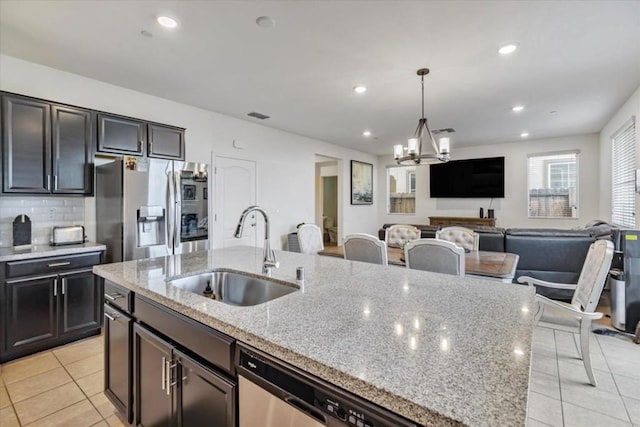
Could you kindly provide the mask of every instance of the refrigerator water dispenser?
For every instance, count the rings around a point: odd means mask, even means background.
[[[141,206],[137,211],[137,246],[140,247],[160,245],[165,244],[165,209],[159,206]]]

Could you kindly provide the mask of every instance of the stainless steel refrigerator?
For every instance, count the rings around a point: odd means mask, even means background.
[[[209,249],[208,228],[208,192],[209,186],[208,165],[167,160],[131,157],[127,157],[96,167],[96,239],[107,246],[106,262],[117,262],[204,250]]]

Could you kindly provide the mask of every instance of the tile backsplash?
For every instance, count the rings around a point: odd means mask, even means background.
[[[16,216],[24,214],[31,218],[32,228],[32,244],[39,245],[50,243],[51,231],[52,226],[85,225],[85,200],[81,197],[12,197],[0,196],[0,247],[9,247],[13,245],[12,224]]]

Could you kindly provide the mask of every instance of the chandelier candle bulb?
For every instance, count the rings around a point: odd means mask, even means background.
[[[394,159],[396,159],[396,160],[402,157],[403,157],[403,145],[399,144],[395,145],[394,146]]]
[[[441,154],[448,154],[450,151],[450,138],[448,137],[443,137],[439,139],[439,146],[440,144],[439,150]]]
[[[408,153],[409,155],[414,154],[416,154],[418,150],[417,148],[418,146],[418,139],[416,138],[410,138],[412,139],[408,139]]]

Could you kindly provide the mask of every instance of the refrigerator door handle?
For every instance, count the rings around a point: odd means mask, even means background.
[[[175,207],[174,244],[173,248],[177,250],[180,246],[181,242],[180,236],[181,232],[182,210],[181,178],[180,172],[174,172],[175,188]]]
[[[165,233],[166,235],[166,247],[169,252],[173,252],[172,250],[174,243],[173,244],[175,221],[175,183],[173,179],[173,172],[167,172],[167,198],[166,215],[165,213],[166,221]]]

